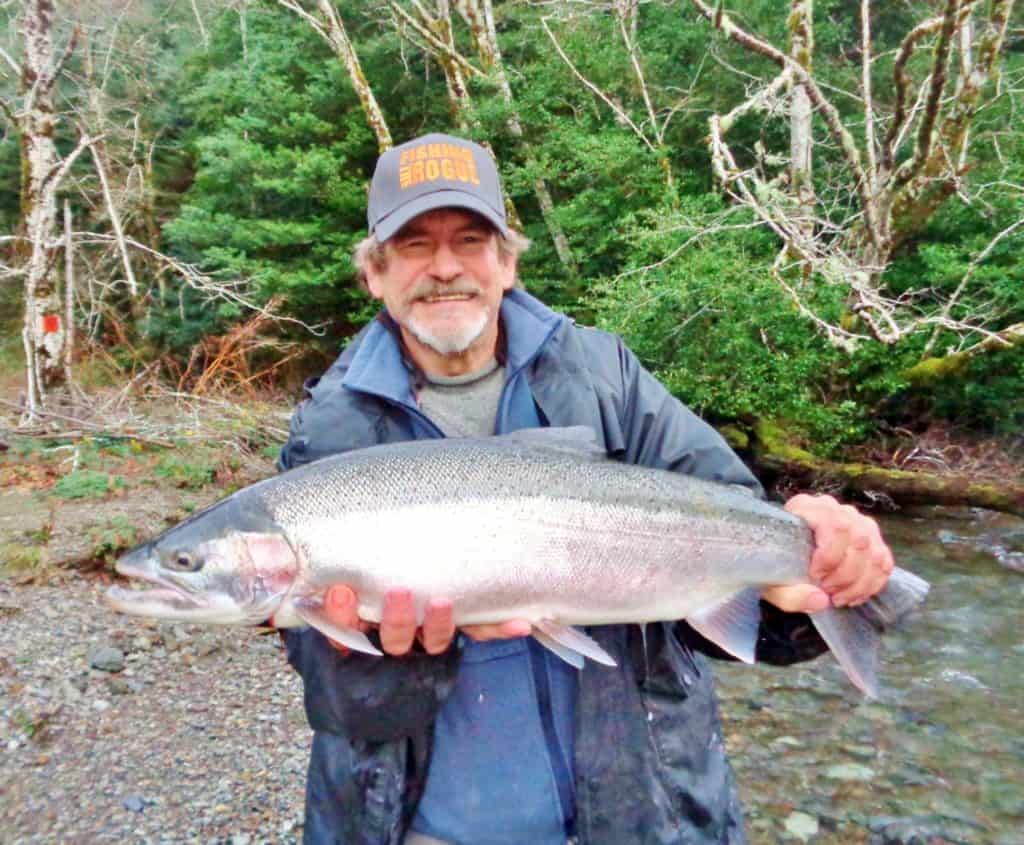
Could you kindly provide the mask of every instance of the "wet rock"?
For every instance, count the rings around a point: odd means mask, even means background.
[[[826,777],[837,780],[846,781],[868,781],[873,779],[875,774],[874,770],[866,766],[856,763],[849,763],[830,766],[825,773]]]
[[[126,695],[136,691],[132,687],[131,683],[127,679],[120,677],[113,677],[107,682],[107,687],[110,693],[114,695]]]
[[[877,755],[877,749],[866,745],[848,745],[845,750],[848,754],[858,760],[873,760]]]
[[[977,841],[977,833],[984,830],[983,826],[970,819],[961,819],[937,815],[902,817],[891,817],[883,816],[870,818],[867,825],[872,834],[868,845],[956,845]]]
[[[819,832],[819,824],[817,818],[799,811],[794,811],[784,820],[784,827],[787,833],[803,842],[807,841]]]
[[[955,669],[945,669],[940,672],[939,676],[942,681],[953,686],[969,689],[988,689],[980,680],[969,674]]]
[[[141,813],[149,803],[142,795],[129,795],[122,800],[122,805],[126,809],[133,812]]]
[[[1024,555],[1024,530],[1007,533],[1003,537],[1003,545],[1006,550],[1011,553]]]
[[[125,658],[124,654],[120,649],[110,646],[100,646],[89,653],[89,665],[92,668],[111,673],[120,672],[125,668]]]
[[[77,686],[70,680],[64,680],[61,685],[61,691],[64,698],[69,702],[73,703],[81,700],[83,690]]]
[[[776,746],[780,746],[788,748],[803,748],[805,744],[798,739],[792,736],[785,735],[777,738],[772,741],[772,745]]]

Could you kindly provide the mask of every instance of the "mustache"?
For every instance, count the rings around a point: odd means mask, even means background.
[[[474,296],[481,294],[481,288],[474,280],[459,278],[449,282],[440,284],[435,282],[424,282],[418,285],[410,292],[409,300],[413,301],[441,296],[464,295]]]

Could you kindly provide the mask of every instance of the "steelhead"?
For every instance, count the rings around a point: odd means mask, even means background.
[[[457,626],[528,619],[538,640],[578,668],[585,657],[613,665],[610,655],[576,626],[682,620],[741,660],[753,662],[759,623],[759,593],[764,586],[806,583],[813,544],[805,521],[743,489],[616,461],[596,445],[590,429],[534,429],[487,438],[425,440],[378,446],[328,457],[243,488],[121,557],[116,568],[122,575],[153,583],[149,590],[110,588],[106,600],[120,612],[200,623],[310,625],[355,650],[381,654],[362,632],[332,625],[323,614],[323,593],[331,584],[348,584],[358,593],[360,618],[378,623],[386,590],[411,589],[420,615],[430,597],[451,598]],[[858,608],[829,608],[810,617],[855,686],[875,696],[879,633],[924,599],[928,584],[898,567],[883,592]]]

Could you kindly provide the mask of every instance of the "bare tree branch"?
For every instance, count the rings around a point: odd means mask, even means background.
[[[386,121],[370,85],[366,78],[353,45],[347,34],[342,20],[330,0],[317,0],[319,10],[324,22],[318,19],[305,10],[296,0],[277,0],[280,5],[298,15],[310,25],[332,48],[347,70],[351,82],[359,98],[368,122],[377,139],[379,152],[384,152],[393,146],[392,138]]]
[[[259,305],[246,295],[244,291],[248,284],[247,280],[239,279],[224,281],[219,281],[201,271],[194,265],[178,260],[129,237],[124,237],[123,242],[126,246],[153,257],[162,265],[179,276],[186,285],[203,295],[209,300],[221,300],[280,322],[286,322],[298,325],[316,335],[323,335],[323,327],[309,324],[296,318],[275,313],[266,306]],[[102,244],[117,245],[117,238],[113,235],[91,232],[76,231],[73,236],[78,244]]]
[[[2,48],[0,48],[0,58],[9,66],[16,76],[21,75],[21,66]]]
[[[469,62],[449,44],[445,42],[412,16],[395,0],[390,0],[389,4],[395,14],[427,42],[430,48],[443,55],[456,64],[465,72],[475,76],[483,76],[482,72]],[[419,6],[421,13],[429,19],[431,17]]]
[[[54,166],[41,182],[41,188],[55,191],[63,181],[67,173],[78,157],[84,150],[101,140],[104,136],[89,137],[82,134],[76,147],[58,164]]]
[[[64,67],[74,52],[81,32],[80,26],[76,25],[73,29],[63,52],[55,65],[52,74],[48,83],[49,87],[53,87],[63,71]]]
[[[745,47],[769,59],[782,68],[790,68],[795,81],[804,86],[813,104],[820,112],[841,152],[843,159],[851,171],[860,197],[866,232],[873,243],[880,248],[883,240],[861,160],[861,155],[852,136],[844,126],[838,110],[824,95],[814,79],[797,63],[773,46],[738,27],[727,14],[717,13],[701,0],[690,0],[706,19],[714,23],[716,19],[721,20],[717,26],[725,35]]]
[[[978,268],[991,254],[1001,241],[1009,237],[1024,226],[1024,217],[999,232],[982,251],[975,256],[955,290],[945,304],[940,315],[940,322],[936,327],[929,339],[922,354],[922,360],[930,357],[940,331],[950,319],[951,312]]]
[[[920,40],[938,30],[943,25],[943,18],[937,17],[925,21],[917,25],[905,36],[897,53],[893,69],[893,79],[895,90],[894,115],[884,142],[882,155],[883,165],[888,171],[893,171],[895,150],[898,146],[897,138],[909,122],[905,109],[907,91],[911,83],[906,67]]]
[[[278,0],[279,5],[301,17],[329,44],[333,47],[334,45],[327,31],[318,19],[308,12],[295,0]]]
[[[624,11],[617,8],[616,15],[621,35],[640,88],[642,97],[656,140],[659,145],[663,144],[663,138],[658,126],[658,122],[640,63],[635,42],[631,37],[626,26],[626,19]]]
[[[960,6],[960,0],[947,0],[946,8],[943,16],[934,58],[928,95],[922,120],[919,128],[917,142],[913,158],[898,169],[896,176],[897,185],[903,184],[918,174],[931,153],[933,142],[933,133],[939,110],[939,104],[947,78],[949,51]]]
[[[96,169],[101,185],[103,196],[121,255],[130,292],[133,297],[138,295],[138,288],[124,239],[124,235],[120,215],[114,203],[104,165],[96,145],[92,143],[90,147]]]
[[[657,153],[657,150],[643,131],[639,128],[625,111],[597,86],[585,77],[576,67],[566,54],[548,24],[547,17],[541,17],[541,24],[552,43],[556,51],[577,79],[611,108],[623,123],[631,128],[634,132],[651,151]]]
[[[203,22],[203,20],[196,3],[196,0],[191,0],[191,4],[194,16],[200,31],[202,41],[204,48],[209,48],[209,37]]]

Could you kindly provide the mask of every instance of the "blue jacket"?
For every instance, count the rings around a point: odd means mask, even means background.
[[[572,749],[577,836],[581,843],[745,843],[733,778],[725,756],[709,666],[700,652],[723,656],[682,622],[647,626],[646,642],[637,626],[599,626],[588,631],[618,661],[616,670],[588,663],[577,678],[573,736],[565,742],[549,741],[548,753]],[[437,721],[448,701],[458,701],[459,649],[437,657],[415,654],[399,659],[337,654],[317,631],[302,629],[286,634],[290,662],[304,678],[306,710],[314,735],[307,788],[305,843],[398,844],[413,819],[425,786]],[[577,326],[520,290],[507,293],[502,305],[507,375],[497,426],[514,427],[532,414],[541,425],[587,425],[600,434],[608,451],[627,461],[760,489],[757,482],[717,434],[670,395],[613,335]],[[307,397],[297,408],[280,462],[283,469],[349,449],[441,434],[417,409],[413,392],[417,377],[384,319],[368,326],[323,377],[307,384]],[[784,664],[819,655],[825,648],[803,614],[782,614],[765,606],[758,658]]]

